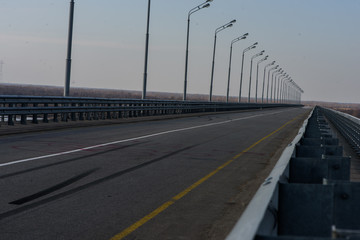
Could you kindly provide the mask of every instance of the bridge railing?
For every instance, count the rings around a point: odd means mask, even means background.
[[[322,108],[322,110],[327,118],[336,128],[343,136],[348,142],[357,154],[358,155],[360,156],[360,119],[345,113],[344,113],[330,109]]]
[[[359,206],[360,198],[360,182],[350,182],[350,173],[351,157],[343,157],[343,147],[339,145],[339,140],[327,121],[332,121],[337,122],[334,126],[343,128],[351,132],[357,131],[360,124],[352,124],[356,121],[347,122],[345,116],[338,118],[344,114],[331,110],[317,107],[306,121],[291,144],[287,146],[269,176],[260,187],[226,240],[311,240],[320,239],[324,240],[337,239],[360,239],[360,210]]]
[[[50,97],[28,96],[0,96],[0,114],[2,122],[7,122],[8,125],[14,125],[17,121],[21,124],[25,124],[29,121],[37,124],[39,120],[44,122],[55,121],[65,121],[111,119],[162,115],[207,112],[229,111],[236,110],[264,108],[299,106],[295,104],[278,104],[274,103],[268,104],[246,103],[200,102],[202,101],[183,101],[161,100],[118,99],[100,98],[68,97]]]

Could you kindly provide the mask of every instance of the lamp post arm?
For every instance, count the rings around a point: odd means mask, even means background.
[[[188,13],[188,18],[190,18],[190,15],[202,9],[203,7],[204,6],[209,3],[205,2],[191,9]]]
[[[228,103],[229,99],[229,91],[230,85],[231,71],[232,55],[233,44],[241,40],[246,38],[248,34],[248,33],[245,34],[231,41],[230,50],[229,68],[228,74],[227,91],[227,95],[226,100]]]

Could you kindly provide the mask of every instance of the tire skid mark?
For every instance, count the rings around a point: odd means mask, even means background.
[[[101,168],[97,168],[90,170],[78,175],[60,183],[40,191],[36,193],[22,198],[11,202],[9,204],[17,205],[21,205],[25,203],[29,202],[44,196],[61,189],[84,178],[100,169]]]
[[[31,203],[9,211],[0,214],[0,220],[19,214],[26,211],[43,205],[68,196],[76,193],[86,189],[117,178],[123,175],[134,171],[147,166],[155,163],[170,157],[198,146],[199,144],[189,146],[167,154],[160,157],[129,168],[115,173],[88,183],[69,190],[38,201],[38,202]]]

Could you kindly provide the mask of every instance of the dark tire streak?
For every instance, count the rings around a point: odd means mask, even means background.
[[[36,193],[22,198],[11,202],[8,204],[20,205],[32,201],[36,199],[44,196],[63,188],[82,179],[100,169],[101,168],[96,168],[91,170],[90,170],[71,178],[58,184],[43,190]]]
[[[23,212],[51,202],[65,197],[78,192],[94,186],[116,178],[141,168],[147,166],[165,159],[178,153],[186,151],[190,149],[198,146],[198,144],[183,148],[165,155],[161,157],[146,162],[138,165],[121,171],[99,179],[81,186],[75,188],[58,194],[50,197],[28,205],[23,206],[7,212],[0,214],[0,221],[6,218]]]

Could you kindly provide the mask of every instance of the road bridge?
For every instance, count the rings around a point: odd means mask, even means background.
[[[180,118],[65,129],[11,135],[0,137],[0,188],[1,193],[0,216],[0,239],[7,239],[224,239],[228,234],[257,189],[274,166],[282,151],[295,136],[303,122],[309,116],[310,108],[278,108],[277,109],[255,110],[216,114],[208,114]]]

